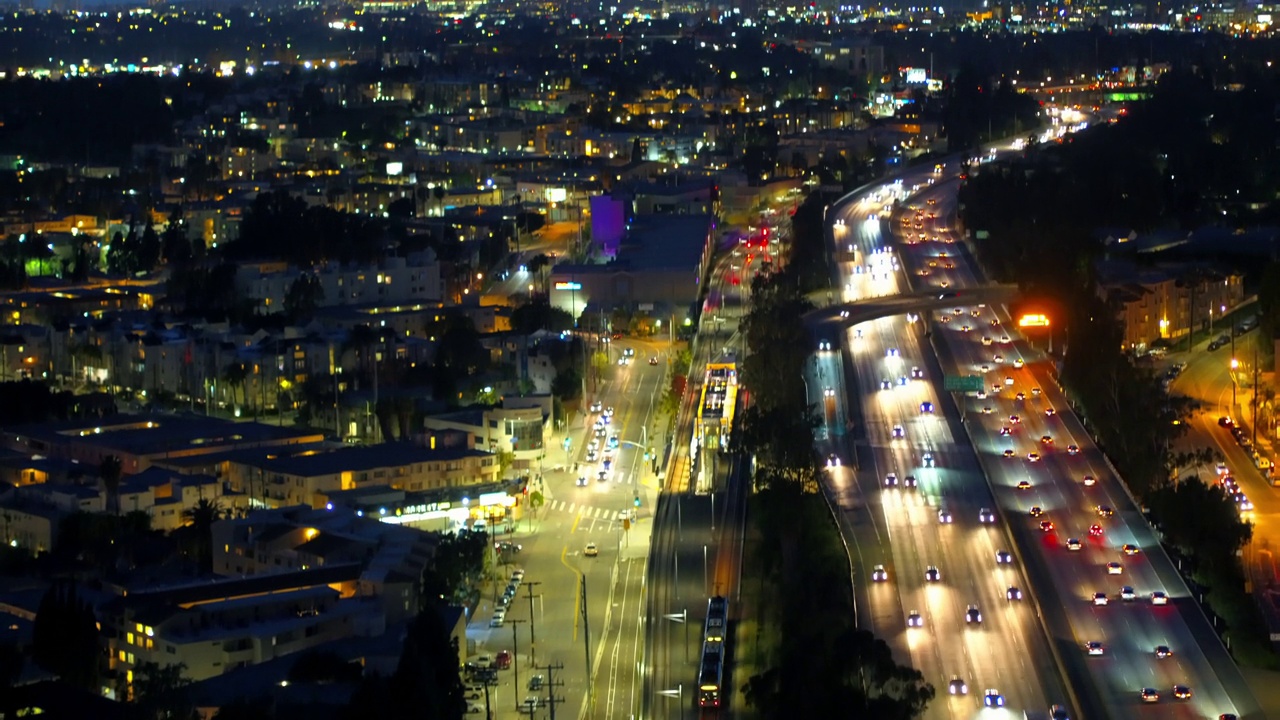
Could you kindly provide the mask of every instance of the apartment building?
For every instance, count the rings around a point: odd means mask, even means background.
[[[386,630],[386,618],[379,599],[358,593],[362,564],[350,563],[304,570],[156,588],[140,587],[118,587],[120,595],[97,608],[109,655],[109,666],[125,684],[125,696],[131,695],[135,669],[147,661],[164,666],[183,663],[186,678],[202,680],[347,637],[379,635]]]
[[[304,274],[308,274],[318,281],[322,291],[317,303],[321,307],[367,304],[383,305],[438,300],[443,297],[440,265],[433,251],[425,250],[405,257],[390,257],[375,265],[360,267],[348,267],[335,263],[307,269],[267,264],[245,264],[240,267],[236,279],[237,292],[256,300],[260,311],[267,314],[282,310],[290,288]]]
[[[546,440],[553,434],[550,395],[504,397],[502,407],[472,408],[429,416],[423,420],[427,431],[458,431],[470,435],[472,447],[487,449],[491,452],[513,452],[515,469],[530,469],[546,455]]]
[[[1159,340],[1171,341],[1184,337],[1193,330],[1211,327],[1214,317],[1221,317],[1235,309],[1244,299],[1243,275],[1237,272],[1213,270],[1203,266],[1163,265],[1140,266],[1127,261],[1110,260],[1098,262],[1098,293],[1113,309],[1124,328],[1122,343],[1124,350],[1143,352]]]
[[[319,568],[358,565],[361,569],[350,591],[361,597],[377,598],[388,622],[393,624],[412,616],[419,607],[418,588],[422,574],[434,557],[438,535],[407,526],[382,522],[376,518],[349,508],[329,506],[318,509],[302,506],[255,511],[243,517],[220,521],[213,526],[214,572],[220,575],[244,577],[296,572]]]
[[[464,447],[435,448],[419,447],[405,443],[384,443],[379,445],[331,449],[321,446],[298,448],[293,452],[281,449],[269,448],[230,454],[226,459],[227,479],[236,491],[245,492],[273,507],[303,506],[324,507],[327,493],[373,486],[383,486],[412,491],[485,484],[497,481],[500,471],[497,457],[492,453]]]

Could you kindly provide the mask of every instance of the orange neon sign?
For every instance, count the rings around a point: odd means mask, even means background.
[[[1049,327],[1050,323],[1048,317],[1043,314],[1025,314],[1019,319],[1018,323],[1019,327]]]

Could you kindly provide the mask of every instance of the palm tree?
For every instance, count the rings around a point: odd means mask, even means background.
[[[107,494],[107,507],[108,511],[115,514],[119,514],[119,498],[118,493],[123,475],[123,464],[121,458],[116,455],[109,455],[100,461],[99,475]]]
[[[234,362],[225,367],[223,371],[223,380],[231,386],[232,390],[232,401],[235,402],[235,390],[239,387],[242,397],[244,387],[248,374],[247,368],[244,363]]]
[[[182,515],[185,526],[190,528],[194,536],[194,552],[202,572],[212,572],[212,525],[224,516],[223,507],[215,500],[201,498],[194,506],[183,511]]]

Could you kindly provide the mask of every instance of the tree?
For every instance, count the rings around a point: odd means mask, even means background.
[[[182,515],[185,527],[190,528],[193,539],[193,549],[201,572],[206,574],[212,572],[213,557],[212,532],[212,525],[224,516],[224,511],[218,501],[202,498],[194,506],[183,511]]]
[[[166,263],[175,266],[185,266],[191,261],[193,253],[192,243],[187,234],[188,228],[183,217],[183,212],[181,206],[177,206],[171,212],[164,232],[161,239],[161,254]]]
[[[390,679],[389,694],[396,711],[393,718],[436,718],[440,720],[461,720],[466,710],[466,705],[460,673],[459,648],[456,640],[450,636],[438,608],[426,608],[410,623],[400,659],[395,672]]]
[[[558,371],[552,382],[551,389],[552,394],[563,402],[570,401],[581,397],[582,389],[582,375],[575,367],[566,367]]]
[[[1207,485],[1197,477],[1174,484],[1165,486],[1148,494],[1147,499],[1152,512],[1158,519],[1166,540],[1185,554],[1207,564],[1234,564],[1236,552],[1247,544],[1252,535],[1252,526],[1241,519],[1234,501],[1219,485]]]
[[[248,370],[244,363],[234,362],[224,368],[222,378],[232,389],[232,402],[242,407],[245,403],[244,394],[244,388],[248,375]],[[240,402],[236,402],[235,392],[238,388],[241,394],[241,398]]]
[[[287,317],[293,322],[309,322],[324,299],[324,289],[319,279],[313,273],[305,273],[296,278],[289,288],[284,299],[284,311]]]
[[[152,272],[159,263],[162,251],[162,244],[152,222],[149,219],[137,244],[133,262],[134,272]]]
[[[134,671],[134,679],[132,688],[133,698],[142,717],[148,720],[188,720],[196,710],[187,691],[192,681],[184,675],[186,668],[184,663],[162,665],[148,661],[138,665]]]
[[[67,581],[56,581],[45,593],[38,607],[33,627],[32,656],[37,665],[72,685],[95,693],[99,691],[100,663],[102,655],[101,640],[93,610],[79,595],[74,584]]]
[[[100,462],[99,469],[99,475],[107,494],[107,508],[109,512],[119,514],[119,488],[123,475],[123,464],[121,458],[116,455],[109,455]]]

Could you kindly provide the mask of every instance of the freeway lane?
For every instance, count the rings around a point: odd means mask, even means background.
[[[992,327],[991,320],[1008,320],[993,309],[963,307],[934,315],[935,326],[957,363],[948,372],[982,375],[991,396],[964,398],[966,420],[996,496],[1027,561],[1038,564],[1034,575],[1049,577],[1051,587],[1038,587],[1041,598],[1059,597],[1058,607],[1045,606],[1045,612],[1062,611],[1073,636],[1057,640],[1076,656],[1067,658],[1068,665],[1085,669],[1108,717],[1211,717],[1255,706],[1246,693],[1229,696],[1223,684],[1243,688],[1236,670],[1211,634],[1207,639],[1197,628],[1206,625],[1149,528],[1052,384],[1046,366],[1035,362],[1023,369],[1009,367],[1020,355],[1019,347],[1000,343],[1005,326]],[[958,288],[975,284],[966,258],[955,258],[953,269],[931,268],[930,281]],[[955,245],[927,242],[903,250],[920,259],[914,265],[924,268],[943,251],[955,256]],[[1056,532],[1041,533],[1040,522],[1027,514],[1037,504],[1057,527]],[[1170,696],[1173,683],[1186,683],[1195,696],[1181,703]],[[1140,703],[1138,690],[1149,685],[1160,691],[1160,703]],[[1174,599],[1170,607],[1153,607],[1148,593],[1164,590]],[[1083,643],[1093,640],[1106,644],[1106,655],[1086,658]],[[1117,597],[1121,585],[1133,586],[1138,599],[1128,603]],[[1080,538],[1084,549],[1073,553],[1064,547],[1067,536]],[[1157,659],[1153,651],[1161,643],[1175,651],[1172,658]],[[1108,606],[1095,606],[1090,598],[1095,591],[1109,594]],[[1143,551],[1131,557],[1118,550],[1125,543],[1137,544]],[[1105,504],[1117,510],[1113,517],[1099,518],[1096,507]],[[1121,562],[1121,575],[1109,575],[1104,565],[1109,562]],[[1087,488],[1081,480],[1086,473],[1097,478],[1097,485]],[[1098,523],[1102,536],[1091,538],[1088,528]],[[1074,443],[1082,450],[1071,456],[1064,449]],[[1038,463],[1027,459],[1032,451],[1044,456]],[[1062,412],[1049,417],[1045,412],[1049,405]],[[1010,427],[1012,437],[1000,437],[1002,427]],[[1052,446],[1039,441],[1046,434],[1053,438]],[[1001,457],[1006,449],[1014,450],[1013,458]],[[1032,487],[1017,489],[1023,480]],[[940,196],[943,205],[954,199]]]
[[[846,534],[852,536],[859,595],[868,598],[859,611],[859,624],[879,635],[907,662],[920,669],[940,692],[927,717],[967,718],[981,715],[985,688],[999,689],[1010,709],[1042,711],[1063,696],[1030,605],[1006,599],[1009,586],[1026,587],[1016,568],[997,566],[995,553],[1009,546],[1002,531],[978,521],[979,511],[993,503],[984,483],[979,482],[971,451],[957,442],[946,419],[934,413],[921,413],[921,403],[930,402],[940,414],[939,401],[928,378],[937,364],[926,361],[917,325],[896,317],[857,324],[843,338],[852,367],[853,389],[862,399],[861,422],[867,445],[850,447],[837,428],[826,434],[843,465],[828,472],[833,494],[841,504]],[[880,251],[882,221],[867,216],[884,212],[884,203],[863,201],[836,217],[835,243],[845,259],[840,280],[846,302],[898,293],[901,279],[892,254]],[[828,406],[847,395],[833,384],[841,377],[842,353],[819,351],[808,378],[810,401],[820,405],[820,436],[840,414]],[[950,697],[947,690],[952,676],[964,680],[970,695]],[[982,624],[965,622],[968,607],[975,604],[982,615]],[[874,583],[871,568],[883,563],[889,580]],[[918,612],[924,627],[907,627],[907,617]],[[935,566],[940,574],[938,582],[926,581],[926,571]],[[953,523],[939,523],[939,510],[951,512]],[[909,474],[919,483],[915,490],[903,487]],[[889,472],[897,477],[897,487],[884,487]],[[860,461],[857,473],[842,463]],[[933,455],[934,467],[926,467],[925,453]]]

